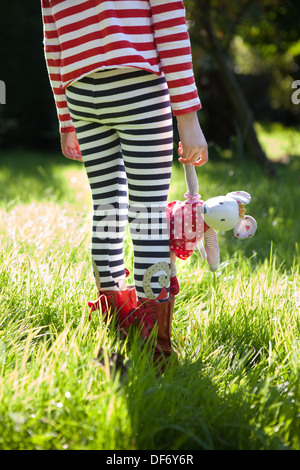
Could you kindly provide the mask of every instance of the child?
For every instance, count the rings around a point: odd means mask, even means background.
[[[166,214],[166,209],[171,173],[173,146],[172,113],[176,116],[181,144],[179,149],[180,161],[185,164],[203,165],[208,159],[207,145],[196,115],[201,106],[193,75],[191,52],[183,2],[174,0],[120,0],[116,1],[84,0],[42,0],[45,56],[51,84],[54,94],[60,125],[62,152],[68,158],[84,162],[92,194],[93,214],[91,252],[99,299],[90,305],[91,311],[101,306],[102,312],[116,311],[116,323],[125,334],[133,320],[138,322],[144,337],[148,337],[153,325],[157,324],[157,341],[154,354],[168,358],[173,352],[170,335],[174,300],[178,287],[170,277],[170,253]],[[134,286],[126,287],[126,271],[123,258],[123,234],[128,219],[134,251]]]

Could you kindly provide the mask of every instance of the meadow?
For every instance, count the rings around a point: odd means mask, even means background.
[[[300,450],[300,322],[299,240],[300,158],[294,157],[288,164],[278,164],[278,180],[268,180],[257,166],[241,157],[214,159],[198,171],[199,191],[204,199],[234,190],[246,190],[253,196],[247,212],[257,219],[258,229],[254,238],[244,241],[235,240],[232,232],[219,233],[221,263],[217,273],[211,273],[197,251],[186,261],[178,261],[178,268],[181,290],[176,299],[173,327],[173,342],[179,353],[179,364],[169,368],[159,377],[148,359],[147,349],[141,352],[136,336],[130,345],[120,339],[116,333],[106,329],[97,313],[88,321],[88,301],[96,297],[89,250],[90,244],[91,205],[87,180],[82,164],[69,161],[62,156],[45,153],[1,150],[0,159],[0,306],[0,449],[71,450],[146,450]],[[182,167],[175,162],[169,200],[182,199],[186,190]],[[109,367],[109,357],[117,351],[124,355],[127,367],[125,376]],[[124,247],[127,266],[132,273],[132,249],[128,236]],[[105,368],[100,368],[95,360],[100,346],[105,351]]]

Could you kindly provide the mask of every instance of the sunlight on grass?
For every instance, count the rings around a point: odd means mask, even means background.
[[[255,126],[261,144],[268,157],[273,160],[283,159],[288,162],[288,156],[300,156],[300,134],[299,129],[290,127],[283,127],[280,123],[264,124],[256,123]]]

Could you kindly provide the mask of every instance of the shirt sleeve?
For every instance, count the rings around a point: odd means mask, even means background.
[[[155,42],[164,74],[169,88],[172,109],[174,115],[186,114],[201,109],[201,104],[196,87],[193,70],[190,39],[187,28],[185,7],[182,1],[166,0],[149,0],[152,14],[153,25]]]
[[[49,78],[55,101],[60,127],[60,132],[65,133],[70,132],[75,130],[68,108],[65,91],[62,84],[60,69],[61,49],[58,35],[49,0],[41,0],[42,8],[43,30],[44,40],[43,38],[45,56]]]

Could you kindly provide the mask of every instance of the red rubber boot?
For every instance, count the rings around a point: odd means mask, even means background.
[[[137,299],[136,292],[134,287],[131,286],[126,289],[121,291],[107,290],[98,292],[98,299],[95,301],[87,303],[91,309],[90,311],[89,320],[91,319],[91,315],[93,311],[97,310],[101,310],[104,317],[104,321],[108,322],[111,317],[115,314],[115,325],[121,329],[126,328],[127,324],[127,319],[130,314],[137,306]]]
[[[175,297],[171,296],[169,300],[165,302],[160,302],[156,300],[143,299],[142,303],[142,307],[151,317],[157,328],[156,342],[154,345],[154,363],[161,366],[163,369],[172,357],[176,359],[177,353],[172,346],[171,339],[172,318],[173,317]]]

